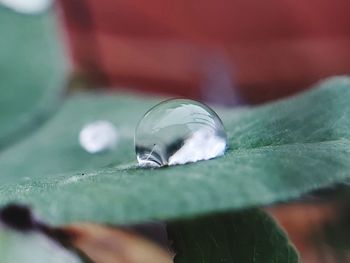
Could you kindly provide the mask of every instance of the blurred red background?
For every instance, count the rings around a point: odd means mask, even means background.
[[[240,102],[258,103],[294,93],[327,76],[350,73],[350,1],[346,0],[268,0],[264,1],[254,0],[198,0],[151,0],[147,1],[135,0],[60,0],[59,4],[63,11],[64,24],[67,29],[71,52],[76,70],[85,73],[96,85],[114,88],[120,87],[189,97],[227,104],[233,104]]]

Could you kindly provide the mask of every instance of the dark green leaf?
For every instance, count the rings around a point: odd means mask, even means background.
[[[350,80],[346,78],[336,78],[326,82],[318,88],[296,97],[261,107],[233,110],[217,110],[227,128],[230,148],[225,156],[209,161],[186,165],[151,170],[135,168],[130,163],[134,163],[133,140],[133,132],[136,122],[155,101],[150,101],[122,96],[94,96],[84,95],[71,98],[62,111],[38,132],[0,155],[1,179],[0,202],[19,201],[31,204],[40,215],[55,223],[63,223],[81,220],[120,223],[127,223],[145,221],[152,219],[169,219],[268,204],[297,197],[311,190],[326,186],[350,177]],[[103,155],[89,155],[79,147],[77,137],[82,124],[95,119],[103,119],[110,120],[118,126],[121,134],[121,142],[116,151]]]
[[[0,6],[0,87],[1,91],[0,102],[0,149],[5,147],[16,141],[25,134],[30,132],[47,118],[57,106],[63,89],[66,74],[61,49],[58,43],[56,26],[52,12],[36,16],[21,15]]]
[[[293,247],[288,241],[286,236],[273,221],[273,220],[260,210],[250,210],[237,213],[223,214],[174,222],[168,224],[168,232],[170,240],[172,240],[176,255],[174,263],[217,263],[221,262],[230,263],[238,262],[253,263],[294,263],[298,262],[298,256]]]

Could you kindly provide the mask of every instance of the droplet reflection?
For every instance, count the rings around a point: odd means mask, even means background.
[[[145,167],[158,167],[166,165],[174,165],[211,159],[224,154],[227,144],[227,136],[221,120],[215,112],[207,106],[201,103],[192,100],[182,99],[174,99],[160,103],[148,111],[141,120],[138,125],[135,132],[135,149],[139,165]]]

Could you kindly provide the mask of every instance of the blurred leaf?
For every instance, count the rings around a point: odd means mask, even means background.
[[[53,113],[54,110],[58,105],[65,84],[66,70],[64,64],[62,52],[57,35],[56,25],[53,12],[33,16],[21,15],[5,8],[0,6],[0,87],[1,91],[0,102],[0,149],[16,141],[31,131]]]
[[[86,223],[84,224],[76,224],[62,228],[68,235],[73,236],[70,240],[71,244],[82,252],[95,263],[173,263],[172,258],[169,252],[145,239],[135,233],[95,224]]]
[[[338,182],[350,177],[350,80],[346,78],[336,78],[326,82],[318,88],[293,98],[261,107],[233,110],[218,110],[227,128],[230,148],[225,156],[214,160],[179,166],[156,169],[140,169],[130,164],[134,159],[132,134],[137,121],[142,115],[155,101],[150,101],[122,96],[97,96],[83,95],[71,98],[62,111],[38,132],[21,143],[0,154],[1,178],[0,199],[2,203],[17,201],[31,204],[39,214],[50,222],[63,223],[81,220],[99,222],[126,223],[148,221],[152,219],[164,220],[201,214],[268,204],[297,197],[306,192]],[[79,147],[77,138],[81,124],[96,118],[110,120],[118,126],[121,134],[121,142],[115,152],[104,155],[89,155]],[[112,167],[100,168],[110,162]]]
[[[168,225],[169,238],[173,240],[176,253],[174,263],[192,263],[199,262],[203,263],[226,262],[266,263],[273,262],[294,263],[298,262],[298,255],[288,240],[286,236],[273,221],[273,220],[260,210],[250,210],[237,213],[224,214],[213,216],[209,216],[183,221],[173,222]]]
[[[0,262],[3,263],[59,263],[65,262],[66,263],[82,263],[78,256],[51,240],[41,233],[32,231],[24,232],[19,232],[5,228],[0,227]]]

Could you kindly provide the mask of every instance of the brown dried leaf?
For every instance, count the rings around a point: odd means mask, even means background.
[[[83,253],[95,263],[171,263],[173,262],[171,253],[152,242],[130,231],[123,230],[91,223],[81,223],[64,227],[62,230],[69,234],[72,245]]]
[[[304,203],[298,203],[286,204],[274,207],[268,209],[268,211],[274,218],[278,220],[280,224],[286,231],[298,250],[303,263],[337,263],[350,262],[350,250],[338,249],[331,244],[326,234],[327,227],[334,230],[334,229],[339,223],[339,219],[341,215],[341,211],[338,203],[333,201],[326,201],[328,202]],[[333,233],[338,235],[339,233]]]

